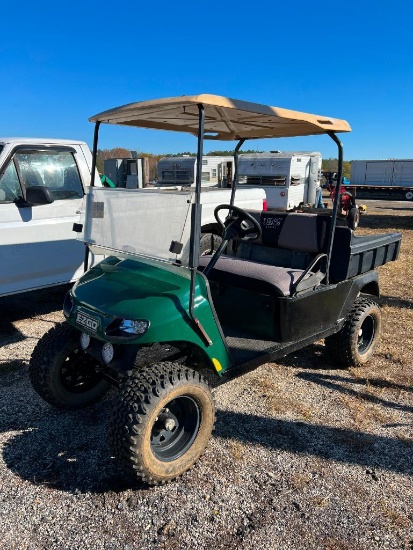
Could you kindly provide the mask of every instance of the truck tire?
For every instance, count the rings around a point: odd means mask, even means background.
[[[95,368],[98,362],[79,348],[79,331],[67,323],[61,323],[49,330],[38,342],[32,353],[29,366],[29,377],[34,390],[48,403],[60,409],[76,409],[85,407],[100,399],[111,385],[97,373]]]
[[[211,233],[202,234],[200,241],[200,254],[201,256],[205,255],[212,254],[217,250],[220,245],[222,241],[221,237],[215,234]]]
[[[358,297],[355,302],[341,330],[331,336],[325,338],[325,344],[327,349],[333,357],[342,365],[346,367],[363,365],[370,359],[380,340],[381,326],[381,313],[378,304],[370,298]]]
[[[351,207],[348,212],[347,215],[347,223],[349,228],[354,230],[358,227],[360,218],[360,213],[357,207]]]
[[[129,474],[151,485],[163,484],[171,481],[189,469],[204,451],[214,426],[215,418],[215,407],[213,397],[208,384],[199,373],[180,364],[169,362],[162,362],[137,372],[132,372],[122,384],[118,402],[115,404],[109,426],[109,442],[114,454]]]
[[[409,201],[413,200],[413,191],[407,191],[405,194],[405,196],[406,200],[410,200]]]

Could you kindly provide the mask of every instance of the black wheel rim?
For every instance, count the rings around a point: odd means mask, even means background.
[[[151,437],[151,449],[157,459],[166,462],[173,461],[186,453],[191,446],[195,439],[199,429],[201,417],[200,409],[197,403],[193,398],[183,395],[169,402],[160,412],[152,428]]]
[[[363,354],[366,353],[370,347],[373,341],[375,332],[375,322],[373,316],[368,316],[363,322],[359,330],[358,339],[357,345],[359,354]]]
[[[101,379],[101,377],[95,370],[96,362],[91,356],[78,349],[75,349],[67,355],[61,369],[61,383],[66,390],[72,393],[78,394],[87,392],[94,388]]]

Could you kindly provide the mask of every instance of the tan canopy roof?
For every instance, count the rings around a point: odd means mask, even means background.
[[[183,96],[138,102],[129,104],[108,110],[91,117],[89,121],[148,128],[186,132],[198,135],[198,104],[202,104],[205,111],[205,138],[211,139],[224,140],[302,136],[332,132],[347,132],[351,131],[349,124],[343,120],[274,107],[208,94],[203,94],[195,96]]]

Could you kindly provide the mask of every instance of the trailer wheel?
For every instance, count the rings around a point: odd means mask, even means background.
[[[334,358],[345,367],[362,365],[368,362],[379,342],[381,330],[381,313],[378,304],[372,299],[360,297],[356,300],[341,330],[331,336],[325,338],[325,344],[327,349]]]
[[[200,241],[200,256],[212,254],[217,250],[220,245],[222,241],[221,237],[215,234],[211,233],[202,234]]]
[[[215,418],[215,406],[211,391],[207,383],[200,374],[182,365],[171,362],[163,362],[131,374],[123,383],[118,401],[115,405],[109,426],[109,441],[115,456],[129,473],[151,485],[163,484],[173,480],[190,468],[204,451],[214,426]]]
[[[110,387],[110,383],[104,379],[96,370],[97,361],[79,348],[79,342],[80,332],[67,323],[61,323],[52,328],[39,340],[32,353],[29,366],[29,377],[34,390],[48,403],[58,408],[65,409],[78,409],[89,405],[101,398]]]
[[[413,191],[407,191],[405,194],[405,198],[410,201],[413,200]]]
[[[347,217],[347,223],[349,228],[354,230],[358,227],[360,218],[360,213],[357,207],[351,207],[348,212]]]

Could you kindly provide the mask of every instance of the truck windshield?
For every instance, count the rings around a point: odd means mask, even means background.
[[[188,265],[191,205],[195,195],[190,191],[179,191],[148,189],[133,189],[90,187],[84,199],[83,216],[83,233],[80,237],[93,251],[95,247],[107,249],[102,253],[131,257],[142,256],[174,262],[178,260],[184,265]]]

